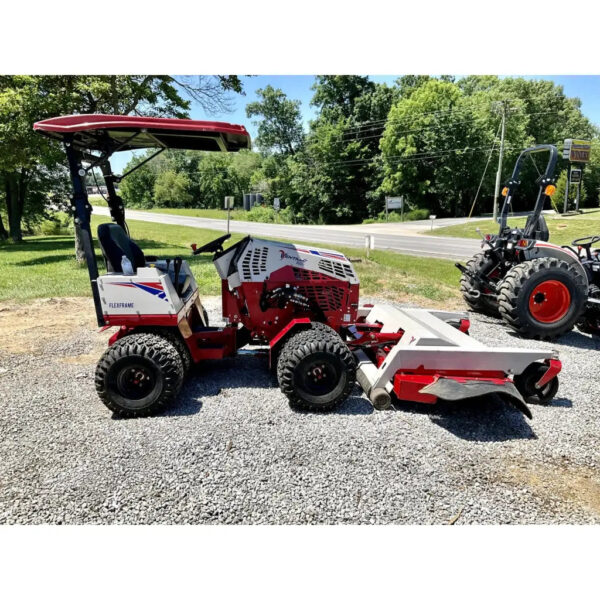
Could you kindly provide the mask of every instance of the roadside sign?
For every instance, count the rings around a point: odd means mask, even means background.
[[[234,206],[234,197],[230,196],[226,196],[224,202],[224,208],[227,209],[232,209]]]
[[[577,184],[581,182],[582,178],[582,170],[580,169],[571,169],[570,174],[570,183],[572,183]]]
[[[572,162],[585,163],[589,162],[591,150],[591,142],[585,140],[565,139],[563,149],[563,158],[567,159]]]
[[[388,210],[393,209],[400,209],[403,207],[404,201],[403,197],[386,197],[386,207]]]
[[[279,211],[281,206],[279,198],[274,198],[273,203],[273,207],[275,211]]]

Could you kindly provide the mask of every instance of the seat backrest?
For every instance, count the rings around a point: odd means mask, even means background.
[[[536,239],[542,241],[548,241],[550,236],[547,224],[543,215],[540,215],[537,222],[535,225],[531,238]],[[530,225],[533,220],[533,215],[529,215],[525,225],[526,230]]]
[[[118,225],[114,223],[106,223],[98,226],[97,235],[105,261],[107,271],[118,273],[122,272],[121,262],[124,255],[128,257],[134,269],[145,266],[145,260],[143,252],[129,237],[125,231]]]

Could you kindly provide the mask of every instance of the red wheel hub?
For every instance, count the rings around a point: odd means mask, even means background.
[[[559,281],[553,280],[548,280],[537,285],[531,293],[529,300],[529,309],[532,316],[537,320],[544,323],[553,323],[558,321],[566,315],[569,309],[571,302],[571,295],[566,285]]]

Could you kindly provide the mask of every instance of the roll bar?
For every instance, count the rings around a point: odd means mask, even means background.
[[[507,226],[507,220],[513,196],[520,184],[519,175],[523,166],[525,159],[535,153],[548,152],[549,156],[547,164],[544,172],[536,181],[539,187],[538,193],[533,212],[524,231],[525,238],[531,235],[536,226],[542,211],[546,195],[545,190],[548,185],[554,182],[554,175],[558,158],[558,153],[557,149],[554,145],[546,144],[532,146],[522,151],[517,159],[511,176],[506,186],[508,188],[500,215],[500,222],[499,232],[502,233]]]

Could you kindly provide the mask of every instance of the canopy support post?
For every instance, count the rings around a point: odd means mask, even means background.
[[[81,154],[74,149],[71,135],[65,139],[65,146],[74,193],[71,202],[74,214],[75,223],[79,228],[86,260],[98,324],[101,327],[105,325],[97,282],[98,276],[98,270],[90,225],[90,216],[93,209],[89,203],[84,179],[86,173],[81,164]]]
[[[107,159],[100,165],[107,190],[107,201],[112,219],[128,233],[125,220],[125,209],[122,199],[116,193],[114,182],[120,180],[112,173],[112,169],[109,160]]]

